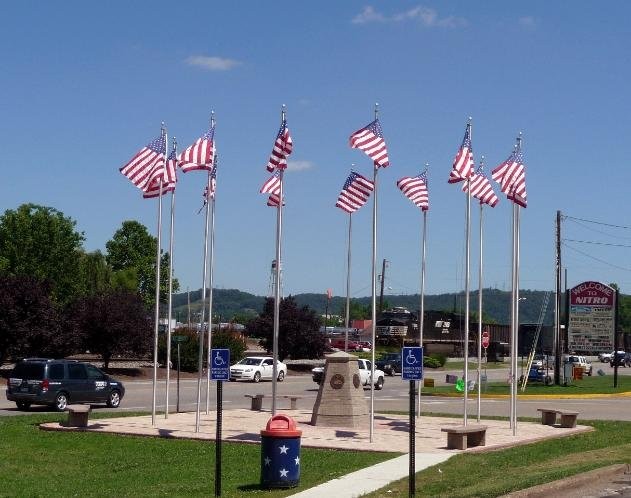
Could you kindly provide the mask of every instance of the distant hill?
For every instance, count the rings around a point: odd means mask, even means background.
[[[236,315],[254,316],[262,311],[265,300],[265,296],[259,296],[233,289],[213,289],[213,314],[221,316],[223,322]],[[483,294],[484,319],[492,319],[501,324],[510,324],[510,292],[493,289],[484,289]],[[538,323],[546,291],[520,290],[519,312],[521,323]],[[434,295],[426,295],[424,302],[425,310],[464,312],[464,293],[449,293]],[[326,294],[305,293],[293,295],[300,306],[306,305],[314,309],[319,314],[324,314],[326,307]],[[420,306],[420,294],[384,296],[384,305],[405,307],[416,312]],[[174,315],[179,321],[186,322],[188,314],[188,302],[187,293],[180,293],[173,296]],[[342,296],[334,296],[329,303],[329,314],[343,315],[346,298]],[[192,317],[201,310],[201,290],[190,292],[191,312]],[[544,325],[552,325],[554,312],[554,295],[551,293],[544,320]],[[478,292],[470,292],[470,312],[477,312],[478,304]],[[364,306],[371,304],[371,296],[352,299]]]

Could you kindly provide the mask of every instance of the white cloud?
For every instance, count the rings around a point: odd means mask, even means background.
[[[383,22],[387,20],[382,14],[376,12],[372,6],[365,6],[362,12],[354,17],[351,22],[357,24],[362,24],[372,22]]]
[[[525,16],[518,19],[518,23],[521,27],[530,29],[534,29],[537,25],[537,21],[534,17],[530,16]]]
[[[417,21],[422,25],[429,28],[434,27],[439,27],[452,28],[464,26],[468,24],[467,20],[463,18],[454,16],[442,17],[438,15],[437,11],[431,8],[420,5],[406,11],[395,13],[390,16],[385,15],[377,11],[371,6],[365,6],[362,12],[352,19],[352,23],[358,24],[362,24],[374,22],[380,22],[384,23],[393,22]]]
[[[287,166],[287,171],[301,171],[310,169],[314,166],[312,162],[308,161],[288,161]]]
[[[198,67],[212,71],[227,71],[241,64],[241,62],[231,59],[212,56],[208,56],[194,55],[187,58],[185,62],[189,65]]]

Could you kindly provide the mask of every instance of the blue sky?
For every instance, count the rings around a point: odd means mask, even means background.
[[[376,101],[392,166],[379,171],[378,263],[387,258],[386,288],[393,294],[419,292],[421,213],[396,187],[397,178],[418,174],[430,162],[426,293],[463,290],[465,194],[446,182],[469,116],[473,116],[473,146],[476,164],[484,153],[488,172],[509,155],[518,132],[523,131],[529,205],[521,217],[521,288],[552,289],[554,285],[554,222],[557,209],[569,216],[630,227],[628,210],[630,111],[628,92],[631,54],[628,32],[629,2],[500,2],[261,2],[15,2],[5,5],[1,22],[2,78],[0,135],[5,179],[0,210],[13,209],[28,201],[55,208],[74,219],[86,238],[86,250],[102,249],[124,220],[137,219],[156,234],[157,201],[146,200],[117,169],[158,134],[162,120],[183,149],[206,131],[211,109],[217,114],[216,142],[220,160],[216,209],[215,286],[266,294],[275,250],[275,212],[257,191],[268,176],[265,167],[278,128],[281,104],[285,104],[295,149],[285,179],[286,205],[283,228],[284,293],[323,292],[345,295],[347,215],[333,206],[353,162],[358,172],[371,175],[370,158],[348,147],[349,134],[371,121]],[[174,268],[183,290],[202,287],[203,214],[198,215],[205,178],[201,172],[180,175],[176,198]],[[630,248],[567,242],[563,252],[570,287],[586,279],[619,283],[623,292],[631,293]],[[484,210],[485,285],[510,290],[511,209],[504,197],[496,208]],[[352,296],[370,295],[371,202],[353,216]],[[563,238],[631,245],[631,230],[565,220]],[[477,289],[478,207],[472,209],[471,287]],[[169,205],[166,201],[163,241],[168,242]]]

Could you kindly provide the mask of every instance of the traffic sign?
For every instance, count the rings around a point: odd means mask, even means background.
[[[188,336],[182,335],[173,335],[171,339],[172,339],[173,342],[180,343],[184,342],[188,340]]]
[[[402,363],[402,380],[421,380],[423,377],[423,347],[403,347],[401,357]]]
[[[490,341],[490,336],[488,331],[486,330],[482,332],[482,347],[486,349],[487,348],[488,348]]]
[[[211,380],[221,381],[230,379],[230,349],[211,349]]]

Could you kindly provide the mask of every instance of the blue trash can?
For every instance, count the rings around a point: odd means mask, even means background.
[[[285,414],[279,414],[269,419],[265,430],[261,430],[261,488],[290,488],[298,485],[300,477],[300,440],[302,432],[297,429],[295,420]]]

